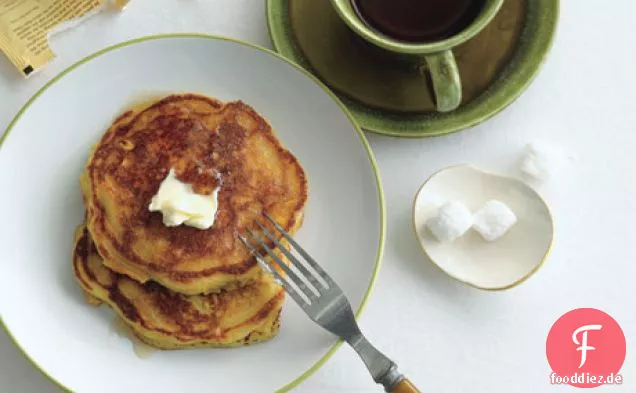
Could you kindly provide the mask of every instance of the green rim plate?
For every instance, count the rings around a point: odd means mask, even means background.
[[[527,4],[525,25],[514,54],[508,63],[498,75],[492,85],[476,98],[453,112],[444,114],[432,113],[401,113],[373,108],[341,94],[340,98],[349,109],[363,129],[375,133],[400,137],[427,137],[444,135],[472,127],[490,118],[511,104],[532,82],[543,64],[551,47],[559,18],[559,0],[529,0]],[[291,21],[290,4],[289,0],[266,0],[268,26],[272,42],[277,51],[283,56],[311,72],[317,74],[296,40]]]
[[[205,34],[176,33],[170,34],[155,35],[138,38],[112,45],[82,59],[64,70],[48,82],[30,98],[11,121],[4,134],[0,138],[0,149],[15,125],[31,105],[37,100],[39,96],[69,73],[86,63],[107,53],[123,47],[146,41],[174,37],[194,37],[227,41],[246,46],[268,54],[277,58],[299,70],[315,83],[338,104],[351,122],[366,150],[376,179],[380,209],[380,233],[376,259],[374,265],[371,279],[360,304],[355,314],[357,319],[361,314],[369,299],[378,276],[384,249],[386,230],[386,206],[378,166],[367,139],[348,109],[331,90],[326,87],[318,78],[287,59],[270,50],[254,44],[230,38]],[[330,359],[343,343],[338,341],[328,349],[326,353],[307,370],[281,388],[276,392],[286,392],[297,386],[315,372]],[[9,337],[23,354],[40,372],[64,391],[71,391],[60,382],[51,376],[32,359],[11,333],[0,315],[0,324]]]

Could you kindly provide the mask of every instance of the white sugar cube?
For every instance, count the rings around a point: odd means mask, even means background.
[[[439,208],[436,215],[427,220],[426,225],[430,231],[440,243],[451,243],[468,231],[471,227],[473,223],[472,213],[465,205],[459,202],[448,202]]]
[[[483,208],[478,211],[474,216],[474,220],[473,227],[486,241],[490,242],[494,241],[507,233],[510,228],[515,225],[517,221],[517,217],[513,211],[504,203],[496,200],[491,200],[485,204]]]
[[[523,174],[532,179],[540,181],[546,181],[553,173],[557,171],[563,162],[563,153],[556,147],[534,142],[527,145],[524,155],[522,159],[520,169]]]

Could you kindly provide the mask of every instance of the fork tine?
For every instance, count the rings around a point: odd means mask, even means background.
[[[307,262],[320,276],[330,287],[338,287],[335,283],[327,273],[326,271],[322,269],[319,265],[281,226],[268,214],[264,212],[264,215],[274,226],[289,242],[292,246],[298,253],[302,255]]]
[[[273,251],[260,237],[256,235],[248,228],[247,231],[253,240],[255,240],[268,254],[275,262],[298,287],[310,300],[310,301],[316,299],[316,295],[299,276],[284,263]]]
[[[270,231],[266,228],[258,221],[255,222],[261,229],[263,234],[276,245],[276,246],[292,263],[301,273],[314,287],[320,293],[329,288],[316,279],[313,273],[312,273],[290,252],[284,247],[280,243]]]
[[[249,251],[257,260],[260,266],[265,269],[268,273],[273,275],[277,282],[282,285],[286,292],[290,294],[290,295],[297,304],[303,308],[309,305],[309,304],[289,283],[281,274],[270,266],[262,257],[250,242],[241,234],[237,234],[240,241],[247,247]]]

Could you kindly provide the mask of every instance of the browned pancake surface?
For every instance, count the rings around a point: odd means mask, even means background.
[[[242,285],[250,281],[259,271],[255,261],[236,238],[236,233],[255,226],[253,221],[267,212],[292,233],[298,228],[307,198],[307,182],[302,168],[295,157],[279,143],[268,123],[252,108],[241,102],[223,103],[206,97],[188,94],[169,96],[138,112],[128,112],[120,116],[98,144],[89,162],[83,183],[88,212],[88,227],[108,267],[143,282],[153,279],[176,291],[188,294],[212,292],[227,286]],[[166,227],[162,222],[162,213],[148,211],[148,205],[171,168],[179,180],[191,184],[196,193],[209,194],[219,185],[218,210],[214,226],[207,231],[186,226]]]
[[[205,346],[236,346],[272,338],[278,332],[280,311],[284,298],[284,292],[268,275],[263,275],[248,286],[214,294],[187,296],[175,293],[154,282],[141,284],[121,274],[115,273],[103,265],[103,260],[96,251],[93,243],[84,227],[80,227],[77,232],[73,260],[75,277],[93,304],[106,303],[115,311],[140,339],[156,347],[163,348],[175,348]]]

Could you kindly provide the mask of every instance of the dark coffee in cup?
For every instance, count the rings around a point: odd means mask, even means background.
[[[351,0],[353,6],[361,19],[372,28],[391,38],[412,43],[430,43],[454,36],[468,26],[481,13],[485,0]]]

